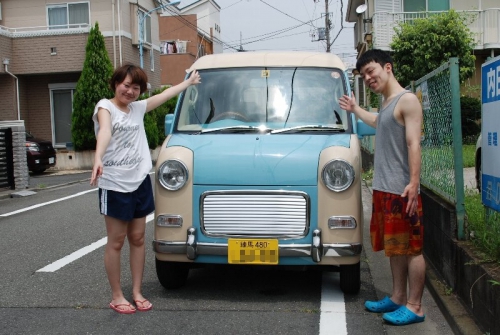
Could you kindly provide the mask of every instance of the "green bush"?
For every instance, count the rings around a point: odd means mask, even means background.
[[[464,168],[475,167],[476,162],[475,159],[475,144],[463,144],[462,149],[463,158],[463,162]]]
[[[144,125],[147,139],[149,148],[154,150],[159,144],[159,133],[157,124],[154,115],[151,113],[152,111],[151,112],[146,114],[144,118]]]
[[[146,114],[144,121],[145,129],[149,147],[151,149],[155,149],[159,145],[165,140],[165,115],[174,113],[174,112],[178,97],[177,96],[172,98],[166,102],[155,109]],[[152,92],[151,97],[164,91],[168,87],[162,87],[164,88],[157,89]],[[141,100],[150,97],[146,95],[142,95],[138,100]]]
[[[481,103],[480,99],[466,96],[462,96],[460,99],[461,107],[462,136],[464,144],[475,144],[478,137],[481,131],[481,127],[478,123],[481,117]]]
[[[396,77],[403,86],[407,86],[412,81],[421,78],[441,65],[452,57],[458,57],[460,61],[460,83],[472,76],[475,70],[475,57],[473,53],[474,41],[474,35],[467,26],[477,18],[473,15],[457,12],[452,9],[447,12],[432,15],[427,18],[416,19],[399,24],[395,32],[391,45]]]
[[[168,114],[173,114],[175,110],[175,107],[177,103],[178,98],[177,96],[170,99],[166,102],[151,112],[153,113],[157,126],[159,137],[159,142],[161,145],[165,139],[165,116]],[[168,87],[163,87],[152,92],[152,96],[158,94],[164,91]]]
[[[486,215],[488,209],[482,204],[481,195],[474,190],[466,190],[465,206],[467,222],[466,227],[468,237],[471,241],[483,254],[484,261],[491,261],[500,263],[500,216],[498,212],[490,210],[490,215]]]

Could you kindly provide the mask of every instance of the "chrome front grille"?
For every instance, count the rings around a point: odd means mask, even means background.
[[[211,236],[232,237],[282,237],[297,238],[306,235],[309,227],[309,199],[306,193],[302,192],[262,191],[219,191],[204,193],[201,198],[201,226],[204,234]]]

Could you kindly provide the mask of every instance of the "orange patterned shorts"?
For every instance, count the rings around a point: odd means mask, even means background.
[[[370,231],[372,246],[374,251],[378,251],[385,250],[385,256],[410,255],[421,255],[423,244],[422,203],[420,195],[418,197],[417,213],[410,217],[405,213],[407,205],[408,199],[404,198],[399,195],[373,190],[373,202],[372,215],[370,225]]]

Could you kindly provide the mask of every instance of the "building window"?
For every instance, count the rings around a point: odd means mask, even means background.
[[[404,12],[414,12],[435,11],[447,11],[450,9],[449,0],[404,0],[403,6]]]
[[[149,50],[150,60],[150,67],[151,71],[154,71],[155,67],[154,66],[154,50],[152,49]]]
[[[141,29],[141,24],[139,24],[139,36],[142,36],[142,40],[144,44],[145,43],[149,45],[152,45],[152,41],[151,22],[151,16],[149,15],[145,12],[141,10],[139,10],[139,21],[143,20],[143,23],[142,32],[140,31]]]
[[[198,58],[203,56],[206,55],[205,46],[203,44],[199,44],[198,49]]]
[[[65,3],[54,5],[47,5],[47,20],[49,29],[59,29],[78,28],[83,26],[86,27],[90,24],[90,6],[89,2],[74,2],[72,3]]]

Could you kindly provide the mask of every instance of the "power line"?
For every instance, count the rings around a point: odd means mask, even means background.
[[[308,24],[314,27],[312,24],[309,23],[312,21],[306,22],[304,22],[294,17],[293,17],[286,13],[280,10],[266,2],[262,0],[259,0],[263,3],[279,12],[291,18],[304,24]]]
[[[276,39],[288,37],[293,36],[304,34],[308,34],[309,32],[310,31],[305,31],[303,32],[292,34],[276,37],[270,37],[259,40],[246,43],[245,44],[245,45],[253,43],[259,41],[266,41]]]
[[[308,22],[304,22],[301,24],[276,31],[260,35],[259,35],[244,39],[242,40],[247,40],[247,42],[243,43],[240,44],[242,45],[246,45],[262,41],[265,41],[271,39],[276,38],[275,36],[280,34],[285,33],[291,30],[298,28],[307,24],[310,22],[317,20],[318,19],[313,19],[315,20],[311,20]],[[254,39],[258,37],[262,37],[263,38],[256,39]]]

